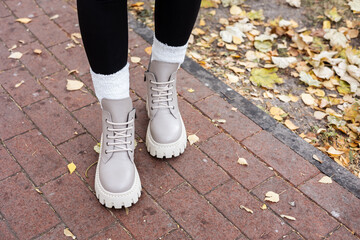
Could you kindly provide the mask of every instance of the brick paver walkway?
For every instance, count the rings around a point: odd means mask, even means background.
[[[64,235],[64,228],[68,228],[79,239],[290,239],[307,239],[356,240],[360,234],[360,200],[335,182],[327,184],[317,182],[324,176],[317,168],[238,111],[186,71],[180,68],[178,86],[180,106],[188,133],[197,135],[201,140],[188,148],[179,158],[163,161],[152,158],[146,151],[143,141],[146,132],[147,120],[144,98],[146,93],[143,79],[144,69],[150,56],[143,50],[150,45],[138,35],[130,30],[130,55],[142,58],[139,64],[131,64],[131,93],[137,112],[136,129],[138,144],[135,157],[143,185],[143,191],[139,202],[128,211],[108,209],[99,204],[94,194],[94,167],[89,170],[89,178],[85,177],[85,169],[97,160],[97,154],[93,149],[100,136],[100,108],[94,95],[87,59],[83,48],[71,39],[71,34],[80,32],[77,21],[75,0],[1,0],[0,5],[0,138],[0,239],[70,239]],[[80,90],[70,92],[66,90],[66,79],[79,79],[87,85]],[[269,190],[280,194],[280,201],[276,203],[264,201],[265,195]],[[20,60],[9,59],[9,50],[16,43],[16,48],[12,50],[23,54]],[[66,165],[73,161],[77,167],[76,173],[69,174]],[[22,17],[30,17],[32,22],[25,24],[14,21]],[[248,167],[236,163],[239,156],[248,160]],[[227,123],[219,124],[213,119],[225,119]],[[293,216],[296,220],[285,219],[283,215]],[[67,74],[72,69],[77,69],[78,73]],[[41,49],[41,54],[34,53],[33,49]],[[251,209],[252,214],[239,206]],[[14,86],[24,80],[18,88]],[[190,87],[196,91],[189,92]]]

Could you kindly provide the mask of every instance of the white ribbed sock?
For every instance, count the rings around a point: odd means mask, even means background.
[[[90,71],[92,79],[94,85],[95,93],[100,103],[102,98],[113,99],[123,99],[129,97],[129,63],[127,63],[125,67],[116,72],[112,74],[106,75],[102,74],[94,73],[90,67]]]
[[[178,47],[168,46],[169,45],[163,43],[156,39],[155,35],[154,33],[153,39],[152,50],[151,61],[155,60],[160,61],[171,63],[183,63],[185,56],[188,44],[187,42],[184,46],[176,46]]]

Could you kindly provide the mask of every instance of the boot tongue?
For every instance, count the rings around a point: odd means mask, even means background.
[[[157,82],[167,82],[169,79],[172,73],[173,73],[178,70],[179,64],[177,63],[170,63],[153,60],[152,62],[151,60],[149,71],[153,73],[155,75]]]
[[[129,112],[133,109],[132,102],[131,98],[129,97],[127,98],[118,100],[110,99],[103,98],[101,102],[102,108],[106,111],[108,111],[111,115],[112,120],[110,121],[117,123],[123,123],[128,121],[128,116]]]

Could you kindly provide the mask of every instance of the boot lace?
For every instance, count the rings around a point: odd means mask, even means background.
[[[106,138],[109,139],[114,139],[114,142],[106,142],[107,147],[108,146],[115,146],[114,149],[106,150],[105,151],[106,155],[108,153],[114,152],[133,151],[131,148],[126,148],[127,144],[128,144],[132,145],[132,141],[125,141],[126,138],[131,137],[132,137],[132,133],[128,134],[128,130],[132,130],[133,127],[127,127],[125,126],[132,124],[134,121],[134,119],[124,123],[118,123],[112,122],[107,119],[106,118],[106,123],[114,126],[118,126],[120,127],[124,126],[126,127],[124,128],[118,129],[120,128],[113,128],[107,127],[107,130],[115,133],[112,135],[108,135],[107,133]]]
[[[171,90],[173,89],[172,82],[173,84],[175,80],[170,80],[166,82],[161,82],[151,81],[152,84],[156,86],[155,87],[151,87],[151,91],[152,90],[156,92],[155,94],[151,94],[152,97],[156,97],[156,99],[152,99],[152,103],[158,103],[158,105],[152,106],[151,109],[158,109],[163,108],[172,109],[176,108],[173,106],[169,106],[168,102],[173,100],[173,98],[168,98],[173,94]]]

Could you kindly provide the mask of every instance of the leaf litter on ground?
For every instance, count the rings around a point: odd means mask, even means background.
[[[285,114],[269,114],[305,140],[329,156],[335,161],[360,177],[360,139],[360,114],[358,106],[360,94],[360,50],[353,40],[358,37],[360,24],[356,19],[360,6],[360,0],[342,1],[334,5],[318,2],[301,5],[301,0],[287,0],[280,4],[293,8],[298,8],[312,18],[314,8],[318,12],[317,21],[310,22],[305,26],[299,26],[297,16],[293,20],[278,16],[265,17],[267,9],[252,9],[250,2],[242,0],[203,0],[196,30],[190,38],[188,55],[202,66],[263,110],[269,112],[274,106],[286,110]],[[132,7],[131,12],[151,27],[155,27],[151,18],[145,19],[140,15],[144,12],[145,4],[142,9]],[[308,122],[301,122],[302,116],[306,116]],[[352,106],[352,111],[344,112]],[[147,9],[152,11],[153,4]]]

